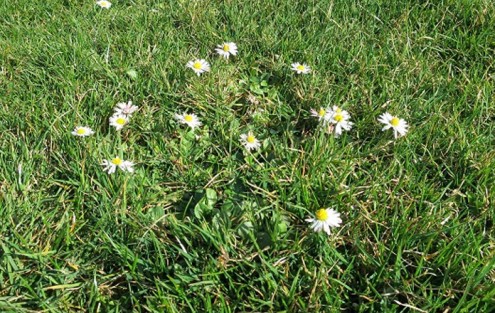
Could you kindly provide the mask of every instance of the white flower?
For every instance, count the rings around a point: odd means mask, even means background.
[[[104,0],[100,0],[95,3],[102,8],[107,9],[109,9],[111,7],[112,3],[108,1]]]
[[[190,68],[199,76],[204,72],[206,72],[210,70],[210,66],[208,62],[206,60],[202,59],[195,59],[197,60],[189,61],[186,66]]]
[[[311,70],[311,69],[308,65],[304,64],[297,63],[293,63],[291,66],[291,68],[294,72],[295,70],[297,74],[308,74]]]
[[[116,107],[114,108],[115,114],[119,114],[123,115],[130,116],[140,107],[137,106],[132,104],[132,101],[127,102],[129,103],[121,102],[123,103],[117,103]]]
[[[184,113],[182,114],[175,114],[175,117],[180,123],[185,124],[186,124],[194,130],[195,127],[198,127],[202,125],[202,124],[199,120],[199,118],[194,114],[190,114]]]
[[[382,128],[382,132],[390,128],[393,128],[394,132],[394,137],[397,138],[401,136],[404,136],[407,132],[409,127],[406,121],[395,116],[393,116],[387,112],[383,114],[378,118],[378,121],[386,125]]]
[[[72,135],[82,137],[90,136],[90,135],[94,134],[94,132],[91,128],[84,126],[79,126],[75,127],[74,131],[71,132]]]
[[[349,113],[347,111],[343,110],[337,106],[333,106],[331,110],[327,110],[325,117],[326,120],[331,123],[335,125],[334,126],[335,137],[339,137],[342,133],[343,130],[347,131],[351,129],[353,124],[353,123],[349,121],[350,117]]]
[[[237,53],[237,46],[236,44],[232,42],[227,42],[229,43],[224,43],[220,45],[219,44],[215,50],[219,55],[224,57],[225,58],[229,58],[230,55],[234,55],[234,57]]]
[[[307,222],[311,223],[310,228],[314,230],[315,232],[324,231],[330,236],[330,229],[334,227],[339,227],[342,222],[340,217],[340,213],[332,209],[328,208],[322,208],[315,213],[315,218],[306,219]]]
[[[127,116],[123,114],[114,114],[109,120],[111,126],[113,126],[117,129],[115,130],[121,130],[127,123],[128,125],[129,120],[128,116]]]
[[[246,147],[247,150],[255,150],[260,148],[261,144],[259,140],[254,136],[252,132],[248,132],[247,134],[243,134],[240,136],[240,140],[242,144]]]
[[[133,168],[134,164],[133,162],[124,160],[119,157],[116,157],[110,160],[103,160],[102,164],[100,165],[105,166],[103,170],[108,172],[108,174],[111,174],[115,172],[117,167],[119,167],[122,171],[126,171],[131,173],[135,171],[134,170]]]
[[[318,111],[314,109],[311,109],[310,111],[312,116],[316,117],[319,121],[323,121],[327,120],[325,119],[327,112],[327,110],[321,107],[320,108]]]

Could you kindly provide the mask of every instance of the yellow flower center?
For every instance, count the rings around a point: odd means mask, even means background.
[[[341,108],[337,108],[336,111],[336,113],[341,113],[342,111],[342,109]]]
[[[337,122],[341,122],[343,119],[343,115],[341,114],[337,114],[334,116],[334,120]]]
[[[82,135],[84,135],[86,132],[87,131],[83,128],[79,128],[77,131],[77,134]]]
[[[248,135],[246,139],[247,142],[251,144],[255,142],[256,139],[255,136],[251,135]]]
[[[185,115],[184,118],[185,121],[189,123],[193,121],[193,119],[192,115]]]
[[[116,121],[117,124],[121,125],[125,125],[126,121],[124,118],[117,118]]]
[[[105,8],[109,6],[109,2],[107,1],[102,1],[98,4],[100,4],[100,6]]]
[[[395,117],[393,117],[390,122],[390,123],[393,127],[397,127],[399,124],[399,118]]]
[[[226,44],[224,44],[223,47],[223,51],[228,52],[230,51],[230,46]]]
[[[193,68],[198,70],[202,68],[202,64],[200,62],[196,62],[193,64]]]
[[[112,158],[111,163],[118,166],[122,164],[123,160],[121,158],[117,157],[113,159]]]
[[[301,71],[305,70],[305,69],[304,65],[299,65],[298,64],[297,69]]]
[[[325,115],[326,111],[322,108],[321,107],[318,113],[319,116],[322,117]]]
[[[321,209],[317,211],[315,215],[316,215],[316,219],[320,221],[326,221],[328,218],[328,214],[326,209]]]

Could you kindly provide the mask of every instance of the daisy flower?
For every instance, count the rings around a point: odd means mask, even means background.
[[[297,63],[293,63],[291,66],[291,68],[294,72],[295,70],[297,74],[308,74],[311,70],[311,69],[308,65],[304,64]]]
[[[107,9],[109,9],[111,7],[112,3],[108,1],[104,0],[100,0],[95,3],[102,8]]]
[[[342,222],[340,217],[340,213],[332,209],[328,208],[322,208],[315,213],[315,218],[306,219],[307,222],[311,223],[310,228],[317,232],[324,231],[330,236],[330,229],[334,227],[339,227]]]
[[[197,59],[193,61],[189,61],[186,66],[190,68],[199,76],[201,74],[210,70],[210,66],[208,62],[206,60],[202,59]]]
[[[134,167],[134,163],[130,161],[121,159],[120,157],[116,157],[110,160],[103,160],[102,164],[100,165],[104,166],[104,171],[108,172],[108,174],[112,174],[116,171],[117,167],[121,169],[121,170],[125,172],[126,171],[131,173],[134,172],[133,165]]]
[[[387,112],[378,117],[378,121],[386,125],[382,128],[382,132],[390,128],[394,129],[394,137],[397,138],[406,134],[409,126],[406,121],[395,116],[393,116]]]
[[[254,136],[252,132],[248,132],[247,134],[242,134],[240,137],[240,139],[241,143],[245,146],[247,150],[256,150],[260,148],[261,144],[259,140]]]
[[[182,114],[175,114],[175,117],[180,123],[185,124],[186,124],[194,130],[195,127],[198,127],[202,125],[202,124],[199,120],[199,118],[194,114],[190,114],[184,113]]]
[[[132,101],[127,102],[129,103],[121,102],[123,103],[117,103],[116,107],[114,108],[115,114],[117,114],[129,116],[137,110],[138,110],[139,107],[135,105],[132,104]]]
[[[320,108],[318,111],[314,109],[312,109],[310,110],[311,114],[311,116],[315,117],[320,121],[325,121],[327,112],[327,110],[321,107]]]
[[[127,116],[123,114],[114,114],[109,120],[111,126],[114,126],[117,131],[122,129],[127,123],[128,125],[129,120],[128,116]]]
[[[75,127],[74,131],[71,132],[72,135],[82,137],[90,136],[90,135],[94,134],[94,132],[91,128],[84,126],[79,126]]]
[[[229,43],[224,43],[220,45],[219,44],[215,50],[220,56],[221,56],[228,59],[230,55],[234,55],[234,57],[237,53],[237,46],[236,44],[232,42],[227,42]]]
[[[349,121],[350,117],[349,113],[347,111],[343,110],[337,106],[333,106],[332,110],[328,110],[326,114],[326,118],[330,123],[334,124],[335,136],[335,137],[339,137],[342,133],[343,130],[347,131],[351,129],[353,124],[353,123]]]

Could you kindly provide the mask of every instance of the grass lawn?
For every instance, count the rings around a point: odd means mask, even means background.
[[[0,6],[0,312],[495,312],[495,4],[492,0],[397,1],[375,0],[176,0],[113,0],[110,9],[103,9],[90,0],[6,0]],[[353,126],[338,138],[328,132],[332,128],[311,115],[311,109],[331,108],[335,105],[349,112]],[[307,221],[322,207],[338,211],[343,222],[329,234],[313,231]],[[140,108],[119,132],[108,123],[117,103],[129,101]],[[387,112],[408,122],[408,133],[396,139],[392,130],[383,131],[378,118]],[[134,162],[134,172],[105,173],[102,162],[118,157]],[[239,54],[226,59],[216,54],[215,47],[225,42],[236,42]],[[194,59],[207,59],[212,69],[198,76],[185,64]],[[174,117],[185,112],[196,114],[203,125],[192,129]],[[248,151],[239,138],[250,131],[260,141],[260,148]],[[89,126],[95,134],[83,138],[70,134],[76,126]],[[295,61],[309,65],[312,71],[305,75],[290,70]]]

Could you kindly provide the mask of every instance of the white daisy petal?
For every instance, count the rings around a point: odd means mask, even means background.
[[[210,66],[208,62],[206,60],[202,59],[198,59],[190,61],[185,65],[190,68],[191,68],[199,77],[202,73],[207,72],[210,70]]]
[[[248,132],[247,134],[243,134],[240,136],[240,140],[247,150],[256,150],[260,148],[262,146],[261,145],[260,141],[256,138],[252,132]]]
[[[180,123],[185,124],[192,128],[194,131],[194,128],[201,126],[202,124],[197,116],[198,115],[192,114],[184,113],[182,114],[175,114],[175,117]]]
[[[323,229],[327,235],[330,235],[330,227],[328,223],[324,223],[323,225]]]
[[[333,106],[331,110],[327,110],[326,117],[327,120],[335,126],[334,129],[335,137],[339,137],[342,134],[343,130],[348,131],[352,128],[353,123],[349,121],[350,117],[350,115],[347,111],[343,110],[337,106]]]
[[[121,166],[120,167],[123,171],[127,171],[131,173],[135,172],[134,171],[134,167],[133,169],[134,163],[130,161],[123,161]]]
[[[130,117],[134,112],[138,110],[139,107],[135,105],[132,104],[132,101],[127,102],[129,103],[121,102],[123,103],[117,103],[116,107],[114,108],[115,114],[119,114],[128,116]]]
[[[310,66],[296,62],[296,63],[291,64],[291,69],[297,73],[298,74],[307,74],[311,72],[311,70]]]
[[[340,213],[332,209],[328,208],[324,209],[325,208],[316,211],[316,218],[309,218],[305,220],[310,223],[311,223],[310,227],[313,231],[318,232],[323,231],[329,235],[331,234],[331,228],[339,227],[342,221],[340,217]]]
[[[102,8],[107,9],[109,9],[111,7],[112,3],[106,0],[100,0],[95,3]]]
[[[313,222],[310,226],[311,229],[316,232],[320,231],[321,227],[322,227],[322,223],[320,221],[317,221]]]
[[[226,42],[218,46],[215,50],[220,56],[221,56],[228,59],[230,55],[234,55],[234,57],[237,53],[237,46],[235,43],[231,42]]]
[[[108,173],[108,174],[112,174],[116,171],[117,167],[121,169],[121,170],[125,172],[126,171],[131,173],[134,172],[134,163],[130,161],[121,159],[120,157],[115,157],[115,158],[108,160],[103,160],[101,165],[105,167],[102,169]]]
[[[327,109],[320,107],[319,110],[311,109],[310,111],[312,116],[316,118],[320,121],[321,121],[325,122],[327,119]]]
[[[127,115],[121,114],[114,114],[109,120],[111,126],[115,127],[116,130],[120,130],[126,125],[129,123],[129,119]]]
[[[90,136],[94,134],[94,132],[91,128],[84,126],[78,126],[70,133],[75,136],[82,137]]]
[[[398,139],[397,138],[406,134],[409,126],[406,121],[402,119],[395,116],[393,116],[387,112],[379,116],[378,120],[381,124],[382,123],[386,125],[382,128],[382,132],[390,128],[392,128],[394,132],[394,138]]]

